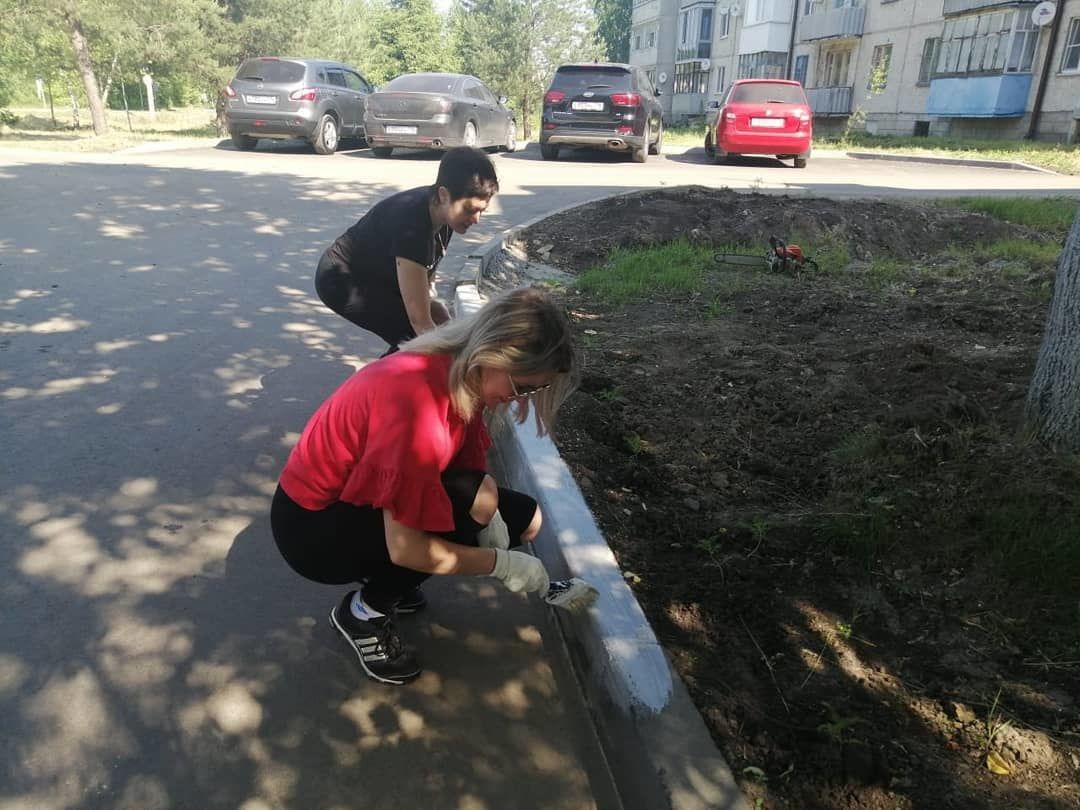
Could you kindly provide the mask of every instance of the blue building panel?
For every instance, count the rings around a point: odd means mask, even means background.
[[[931,80],[927,109],[929,115],[961,118],[1020,117],[1025,113],[1033,75],[1026,73],[1010,73],[993,75],[935,78]]]

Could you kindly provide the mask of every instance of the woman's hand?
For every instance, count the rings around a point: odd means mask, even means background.
[[[496,561],[491,576],[502,580],[508,589],[515,592],[538,592],[545,595],[550,586],[549,576],[540,560],[526,553],[512,550],[495,549]]]

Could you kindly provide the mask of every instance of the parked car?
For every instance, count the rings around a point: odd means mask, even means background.
[[[635,162],[644,163],[649,154],[659,155],[662,151],[663,135],[662,108],[657,98],[660,94],[641,69],[627,64],[605,63],[564,64],[558,68],[544,97],[540,141],[542,157],[547,160],[557,160],[561,147],[588,147],[630,152]]]
[[[345,64],[326,60],[268,57],[246,59],[225,90],[226,101],[225,114],[228,130],[235,146],[242,150],[254,149],[259,139],[306,138],[319,154],[333,154],[343,138],[364,138],[364,112],[367,98],[374,88],[359,71]]]
[[[517,149],[517,125],[514,113],[506,107],[506,97],[498,97],[482,82],[474,76],[445,73],[416,73],[399,76],[380,88],[369,97],[365,122],[367,137],[376,156],[388,157],[396,147],[410,148],[443,149],[464,145],[482,148],[495,147],[511,152]]]
[[[716,163],[723,163],[729,156],[742,154],[773,155],[782,160],[793,159],[795,168],[805,168],[812,151],[813,115],[800,82],[784,80],[744,79],[735,81],[722,97],[705,137],[705,151]]]

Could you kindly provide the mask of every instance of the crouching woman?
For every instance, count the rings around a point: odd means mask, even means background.
[[[330,622],[353,648],[366,675],[380,682],[403,685],[422,672],[414,654],[402,644],[393,623],[394,613],[420,609],[426,601],[419,587],[431,575],[492,576],[515,592],[546,592],[549,578],[539,559],[516,548],[536,538],[542,521],[538,506],[530,496],[500,487],[484,469],[489,440],[483,415],[517,402],[519,422],[534,411],[541,434],[550,431],[556,411],[575,386],[578,363],[567,316],[544,292],[529,288],[504,293],[469,318],[451,321],[402,345],[401,351],[365,366],[337,389],[311,417],[282,472],[270,511],[273,534],[283,558],[302,577],[328,585],[355,585],[330,612]]]

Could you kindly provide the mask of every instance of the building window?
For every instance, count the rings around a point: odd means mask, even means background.
[[[701,15],[699,41],[704,42],[711,42],[712,34],[713,10],[707,8],[702,10]]]
[[[719,14],[719,21],[718,25],[720,38],[725,38],[730,35],[731,13],[732,12],[729,11]]]
[[[793,78],[801,84],[805,86],[808,63],[808,55],[804,54],[796,57],[794,65]]]
[[[645,70],[645,72],[651,86],[656,87],[656,69]]]
[[[933,67],[936,60],[941,40],[935,36],[924,40],[924,43],[917,84],[924,86],[929,84],[933,71]]]
[[[641,50],[642,45],[641,44],[641,38],[640,34],[635,36],[634,43],[634,50]]]
[[[872,56],[871,67],[867,83],[867,90],[876,93],[882,92],[887,84],[893,44],[876,45]]]
[[[650,31],[647,36],[647,45],[650,49],[655,46],[655,31]]]
[[[815,0],[804,0],[803,5],[803,16],[810,16],[813,12],[813,8],[815,4]]]
[[[1073,18],[1070,22],[1068,33],[1063,53],[1061,68],[1062,71],[1074,72],[1080,70],[1080,18]]]
[[[781,79],[785,78],[787,52],[756,52],[758,53],[740,55],[738,62],[738,78],[758,78]]]
[[[683,12],[681,15],[680,27],[681,25],[680,44],[684,45],[688,42],[689,19],[689,12]]]
[[[816,83],[816,87],[844,87],[849,86],[848,77],[852,53],[852,50],[828,50],[823,52],[819,60]]]
[[[701,70],[701,62],[693,61],[676,64],[675,68],[673,92],[677,94],[704,93],[708,92],[708,84],[709,74],[707,70]]]
[[[716,83],[715,92],[718,94],[723,91],[726,81],[726,66],[719,66],[716,71]]]
[[[944,26],[933,76],[992,74],[1004,72],[1030,72],[1040,31],[1031,20],[1029,13],[1008,10],[947,20]]]

